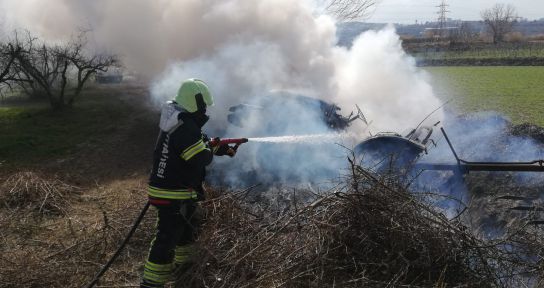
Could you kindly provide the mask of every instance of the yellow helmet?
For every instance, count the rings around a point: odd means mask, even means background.
[[[214,104],[214,100],[210,92],[208,87],[204,81],[195,78],[191,78],[184,81],[179,89],[174,101],[183,108],[190,113],[193,113],[197,111],[205,108]]]

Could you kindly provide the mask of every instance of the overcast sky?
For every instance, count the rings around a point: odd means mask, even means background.
[[[437,7],[441,2],[441,0],[378,0],[379,2],[374,12],[366,22],[409,23],[431,21],[437,21],[439,8]],[[449,7],[448,18],[467,20],[480,20],[480,12],[484,9],[492,7],[494,4],[499,3],[511,4],[516,7],[519,16],[530,20],[544,18],[544,0],[481,0],[445,0]]]

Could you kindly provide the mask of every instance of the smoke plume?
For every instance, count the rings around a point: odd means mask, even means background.
[[[359,36],[350,48],[337,46],[335,19],[321,14],[315,2],[284,0],[188,0],[184,1],[164,0],[151,1],[141,0],[94,1],[74,0],[27,1],[3,0],[0,5],[7,23],[4,29],[25,28],[46,39],[60,41],[66,39],[78,29],[91,29],[93,46],[117,51],[123,58],[128,69],[152,77],[151,92],[153,100],[158,104],[173,98],[183,79],[194,77],[207,81],[217,102],[210,112],[212,119],[206,127],[212,135],[259,137],[272,133],[263,122],[251,114],[244,128],[233,127],[226,122],[229,107],[241,103],[263,104],[263,97],[275,97],[271,91],[288,92],[312,97],[336,104],[343,109],[340,114],[346,116],[359,105],[368,120],[372,121],[371,130],[402,132],[414,127],[429,113],[440,106],[423,72],[416,68],[414,60],[403,52],[398,35],[391,26],[381,31],[369,31]],[[248,171],[259,169],[267,165],[280,174],[306,173],[323,168],[337,172],[337,168],[345,164],[344,150],[308,144],[298,150],[288,145],[249,145],[238,154]],[[274,116],[288,123],[283,131],[273,131],[274,136],[328,132],[328,128],[316,112],[286,100],[284,106],[275,107],[277,112]],[[350,129],[356,133],[355,141],[361,140],[368,135],[368,128],[359,121]],[[278,160],[278,155],[292,155],[284,162]],[[258,161],[259,155],[273,155],[264,161]],[[285,167],[298,167],[295,172]],[[434,117],[440,119],[440,110]]]
[[[330,17],[317,14],[319,10],[311,1],[269,0],[254,1],[244,0],[229,0],[184,1],[162,0],[158,1],[130,0],[109,1],[103,0],[89,1],[55,0],[47,1],[29,0],[25,1],[3,0],[0,5],[7,23],[3,29],[25,28],[47,39],[56,40],[66,39],[78,29],[92,29],[92,43],[99,47],[105,47],[120,52],[130,70],[149,75],[156,80],[152,95],[161,101],[172,97],[184,77],[198,77],[209,82],[218,101],[217,110],[225,110],[231,104],[235,104],[273,89],[304,91],[308,95],[335,102],[347,112],[354,109],[354,104],[359,104],[374,124],[376,130],[406,130],[439,105],[424,75],[415,68],[414,61],[402,51],[398,37],[392,28],[377,32],[369,32],[358,38],[351,49],[336,47],[336,25]]]

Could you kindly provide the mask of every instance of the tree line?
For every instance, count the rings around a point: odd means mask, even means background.
[[[20,33],[16,31],[4,41],[0,43],[0,89],[21,92],[33,98],[43,97],[47,98],[52,107],[59,109],[73,104],[78,98],[91,77],[98,72],[107,72],[110,67],[119,67],[120,61],[115,54],[105,52],[101,53],[93,53],[88,49],[87,32],[82,32],[68,41],[60,44],[47,43],[27,31]]]

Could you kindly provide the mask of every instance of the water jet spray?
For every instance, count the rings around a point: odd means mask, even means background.
[[[320,143],[333,142],[338,139],[354,136],[348,133],[328,133],[324,134],[318,134],[298,135],[276,136],[268,137],[264,137],[248,138],[251,142],[270,143]]]

